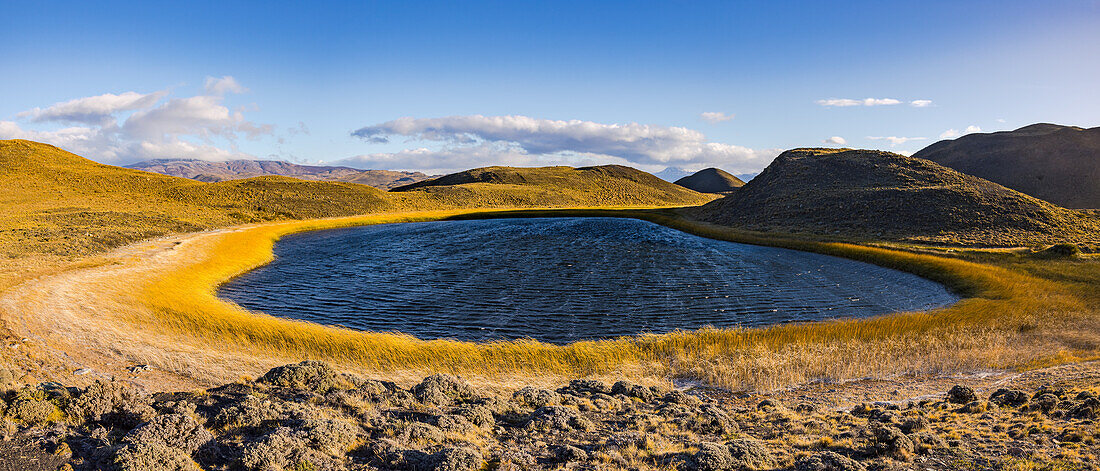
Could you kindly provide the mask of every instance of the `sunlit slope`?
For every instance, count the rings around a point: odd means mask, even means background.
[[[967,175],[927,160],[880,151],[837,149],[795,149],[782,154],[758,176],[729,196],[694,210],[694,216],[705,221],[757,231],[810,233],[860,240],[896,240],[990,246],[1021,246],[1065,242],[1088,246],[1100,245],[1100,221],[1092,214],[1063,208],[977,177]]]
[[[10,256],[31,252],[65,255],[80,255],[171,232],[190,231],[239,223],[286,218],[308,218],[346,215],[400,209],[381,190],[358,184],[313,182],[281,177],[265,177],[217,183],[204,183],[146,172],[99,164],[49,145],[20,140],[0,141],[0,227],[0,250]]]
[[[168,234],[267,220],[320,218],[384,212],[465,208],[545,207],[676,206],[706,203],[712,197],[683,189],[640,171],[623,167],[511,169],[521,177],[503,184],[492,181],[389,193],[364,185],[354,183],[307,181],[278,175],[211,183],[100,164],[49,145],[23,140],[0,140],[0,279],[13,270],[13,260],[37,254],[65,258],[95,253],[134,241]]]
[[[607,165],[590,167],[542,167],[536,168],[488,167],[469,170],[396,188],[390,192],[396,194],[420,194],[448,205],[459,205],[463,202],[475,201],[490,207],[567,206],[593,206],[597,203],[606,206],[630,206],[699,205],[712,200],[714,196],[699,193],[668,182],[648,173],[625,166]]]

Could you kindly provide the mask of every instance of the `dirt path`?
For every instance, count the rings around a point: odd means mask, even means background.
[[[231,228],[169,237],[141,242],[115,250],[102,257],[103,263],[89,268],[80,268],[26,282],[0,294],[0,317],[15,337],[5,356],[22,356],[22,364],[38,364],[37,379],[80,385],[100,379],[124,379],[149,388],[184,390],[232,380],[264,370],[262,366],[279,363],[276,359],[258,360],[216,345],[205,345],[196,340],[136,329],[122,318],[152,317],[150,313],[124,299],[123,288],[166,270],[171,270],[205,257],[207,248],[222,235],[243,229]]]

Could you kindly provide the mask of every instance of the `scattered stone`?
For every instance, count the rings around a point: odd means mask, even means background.
[[[475,471],[480,469],[485,466],[485,461],[480,453],[470,448],[460,447],[447,447],[433,455],[430,460],[430,465],[426,468],[436,471]]]
[[[738,438],[728,442],[727,445],[731,455],[739,463],[741,467],[751,470],[755,470],[770,469],[775,466],[771,453],[767,447],[762,441],[751,438]]]
[[[73,375],[75,375],[79,376],[88,374],[92,372],[93,370],[89,368],[81,368],[73,371]]]
[[[156,417],[150,421],[133,429],[123,438],[124,442],[136,445],[140,444],[159,443],[171,448],[179,449],[190,455],[214,438],[213,435],[208,431],[191,416],[180,414],[169,414]]]
[[[287,365],[273,368],[256,382],[276,387],[304,389],[315,392],[323,393],[336,386],[336,373],[327,363],[316,361],[304,361],[297,364]]]
[[[1100,400],[1094,397],[1090,397],[1074,406],[1069,412],[1069,416],[1076,419],[1095,419],[1100,411]]]
[[[442,406],[458,401],[468,400],[474,396],[472,388],[465,382],[456,377],[446,374],[438,374],[428,377],[411,389],[416,399],[427,405]]]
[[[569,385],[559,389],[558,392],[562,394],[579,395],[583,396],[597,394],[610,394],[611,390],[602,381],[587,379],[576,379],[571,381]]]
[[[146,443],[128,444],[119,449],[114,456],[114,463],[120,471],[202,471],[185,451],[168,446],[160,441]]]
[[[965,404],[978,400],[977,396],[974,390],[970,387],[959,385],[955,385],[948,391],[947,396],[948,402],[956,404]]]
[[[564,463],[583,462],[588,460],[588,453],[580,448],[570,445],[563,445],[555,448],[553,453],[558,461]]]
[[[1026,393],[1020,391],[1001,388],[994,392],[990,397],[989,402],[1004,407],[1020,407],[1028,402],[1028,397]]]
[[[563,402],[561,395],[555,392],[546,390],[529,387],[524,387],[514,393],[512,397],[515,402],[534,408],[538,408],[553,405],[559,405]]]
[[[734,469],[737,464],[727,447],[717,443],[709,442],[705,442],[698,446],[699,450],[694,455],[695,469],[698,471],[730,471]]]
[[[908,437],[897,428],[887,425],[875,424],[871,429],[872,436],[868,450],[869,454],[877,456],[888,456],[898,460],[907,461],[911,459],[914,449],[914,444]]]
[[[818,454],[802,457],[796,461],[795,468],[798,471],[866,471],[864,465],[852,459],[833,452],[827,451]]]

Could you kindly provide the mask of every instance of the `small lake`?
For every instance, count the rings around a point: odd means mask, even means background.
[[[527,337],[555,343],[705,327],[752,326],[843,317],[859,317],[948,306],[959,299],[940,284],[903,272],[825,255],[706,239],[640,220],[611,218],[531,218],[387,224],[288,235],[275,245],[276,261],[236,278],[220,288],[219,295],[244,307],[273,315],[371,331],[401,331],[424,339],[447,338],[478,341]]]

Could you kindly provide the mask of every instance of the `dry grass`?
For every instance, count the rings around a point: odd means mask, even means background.
[[[686,221],[667,211],[610,210],[484,212],[433,212],[266,224],[226,233],[193,259],[146,278],[125,281],[124,303],[148,315],[125,317],[140,331],[152,330],[196,337],[203,343],[238,346],[246,351],[286,358],[319,358],[373,372],[410,371],[417,375],[439,370],[483,378],[511,378],[529,376],[563,378],[596,375],[653,375],[692,378],[731,388],[772,389],[819,379],[837,380],[870,376],[1022,367],[1069,361],[1097,353],[1095,305],[1062,283],[1006,268],[932,255],[853,245],[767,237]],[[402,334],[361,332],[272,317],[248,311],[215,297],[215,287],[234,276],[271,260],[274,241],[288,233],[353,225],[463,217],[515,217],[532,216],[614,216],[646,219],[708,237],[825,253],[906,270],[944,283],[967,298],[952,307],[930,312],[905,313],[866,319],[775,326],[755,329],[709,329],[556,346],[527,340],[478,343],[443,340],[422,341]]]
[[[736,389],[769,389],[816,380],[1038,366],[1095,357],[1100,346],[1100,271],[1097,260],[1055,261],[998,252],[928,253],[751,233],[689,221],[672,210],[552,210],[473,213],[470,209],[401,213],[426,208],[533,206],[674,204],[666,198],[614,199],[585,185],[563,192],[511,184],[476,183],[390,194],[359,185],[307,182],[284,178],[265,178],[210,184],[99,165],[49,146],[23,141],[0,141],[0,310],[8,327],[39,340],[65,361],[82,361],[118,372],[126,362],[145,363],[207,383],[224,382],[303,358],[326,359],[351,369],[400,380],[442,370],[493,383],[543,384],[581,376],[626,376],[645,381],[672,377],[691,378]],[[398,334],[361,332],[255,314],[215,297],[215,286],[270,259],[274,242],[287,233],[353,225],[463,217],[527,217],[532,216],[608,216],[641,218],[706,237],[830,254],[908,271],[944,283],[967,299],[939,311],[750,329],[708,329],[556,346],[532,341],[473,343],[443,340],[425,341]],[[88,257],[126,243],[166,234],[265,220],[275,221],[126,247],[107,256]],[[366,213],[384,214],[301,221],[289,219]]]

